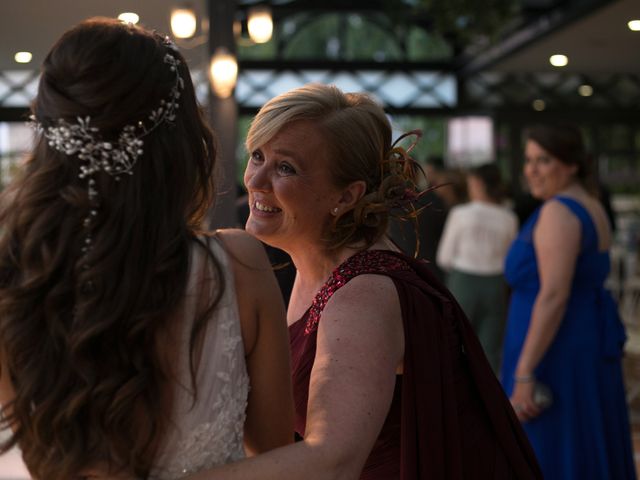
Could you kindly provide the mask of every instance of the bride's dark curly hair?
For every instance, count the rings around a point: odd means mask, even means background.
[[[177,70],[184,84],[174,122],[165,121],[144,138],[143,151],[131,173],[118,180],[102,172],[95,173],[99,202],[92,228],[93,247],[85,257],[81,252],[86,235],[83,220],[93,208],[85,180],[79,179],[79,157],[56,151],[40,133],[21,174],[1,195],[0,216],[0,375],[10,378],[16,397],[2,407],[2,428],[13,427],[13,434],[0,448],[0,454],[18,443],[31,474],[37,479],[66,480],[78,477],[84,468],[105,465],[114,470],[123,469],[140,478],[148,477],[168,414],[167,383],[171,376],[163,336],[178,318],[186,290],[192,246],[207,247],[196,239],[213,199],[216,150],[213,136],[195,99],[194,90],[184,58],[164,43],[163,37],[142,28],[98,17],[83,22],[64,34],[45,59],[33,114],[44,127],[62,118],[71,124],[88,115],[102,140],[117,139],[124,126],[143,121],[168,97],[177,77],[163,58],[168,52],[181,62]],[[191,333],[191,348],[224,289],[220,267],[209,252],[215,279]]]

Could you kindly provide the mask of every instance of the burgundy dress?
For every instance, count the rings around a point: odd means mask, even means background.
[[[380,434],[367,460],[360,478],[364,480],[542,479],[536,459],[510,404],[494,374],[468,321],[452,296],[431,273],[425,263],[395,252],[374,250],[357,253],[335,269],[304,316],[289,327],[295,407],[295,427],[298,434],[304,437],[310,376],[315,357],[317,330],[323,308],[335,291],[359,274],[379,274],[389,276],[395,284],[401,304],[405,336],[404,373],[397,378],[392,404]]]

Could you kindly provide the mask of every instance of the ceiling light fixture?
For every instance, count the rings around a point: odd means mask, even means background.
[[[543,111],[546,107],[545,101],[541,99],[537,99],[532,102],[532,106],[534,110],[539,111]]]
[[[567,65],[568,63],[568,58],[566,55],[560,54],[553,54],[549,59],[549,61],[553,66],[558,67],[563,67]]]
[[[628,22],[628,28],[632,31],[640,31],[640,20],[636,19],[635,19]]]
[[[270,7],[256,7],[249,9],[247,17],[247,27],[249,35],[252,41],[256,43],[266,43],[271,39],[273,30],[273,22]]]
[[[593,87],[589,85],[585,84],[579,86],[578,91],[579,94],[584,97],[588,97],[593,95]]]
[[[136,24],[138,23],[140,18],[139,15],[133,12],[124,12],[120,14],[119,14],[117,18],[122,22],[125,23]]]
[[[221,98],[227,98],[231,96],[236,84],[238,73],[238,65],[235,56],[223,47],[218,47],[211,59],[210,68],[210,80],[213,91]]]
[[[193,37],[196,31],[197,25],[196,16],[193,8],[186,8],[172,9],[170,22],[172,33],[177,38],[184,39]]]
[[[27,51],[20,51],[20,52],[15,53],[14,58],[17,63],[21,63],[24,64],[29,63],[32,59],[32,53]]]

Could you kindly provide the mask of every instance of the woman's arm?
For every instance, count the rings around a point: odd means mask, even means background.
[[[293,442],[293,403],[289,354],[289,345],[285,311],[281,293],[264,249],[258,241],[242,230],[225,230],[218,233],[230,254],[233,266],[238,304],[246,355],[246,363],[251,385],[244,431],[245,447],[248,454],[257,454]]]
[[[189,477],[190,480],[271,480],[294,479],[317,480],[352,480],[357,479],[387,415],[394,392],[396,370],[402,359],[404,344],[400,305],[393,282],[389,278],[375,275],[361,275],[339,290],[328,303],[323,313],[318,332],[316,359],[311,375],[305,440],[242,461]]]
[[[532,398],[534,382],[533,377],[534,371],[555,337],[564,315],[574,273],[576,261],[580,250],[581,226],[577,217],[570,212],[568,208],[558,201],[550,201],[542,207],[539,219],[534,231],[534,244],[540,280],[540,289],[534,303],[527,335],[515,371],[516,380],[511,400],[520,418],[524,420],[534,417],[540,413]]]

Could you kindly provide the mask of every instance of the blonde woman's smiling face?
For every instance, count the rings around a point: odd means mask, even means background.
[[[316,124],[305,119],[286,124],[270,141],[251,152],[244,176],[244,181],[248,192],[250,213],[246,226],[247,231],[266,243],[288,251],[297,245],[320,244],[332,222],[331,210],[337,203],[341,193],[332,180],[329,153],[326,143]]]
[[[525,153],[524,174],[531,193],[536,198],[544,200],[551,198],[564,190],[568,187],[576,180],[577,166],[567,164],[562,162],[547,151],[536,142],[532,140],[528,140],[525,149]]]

